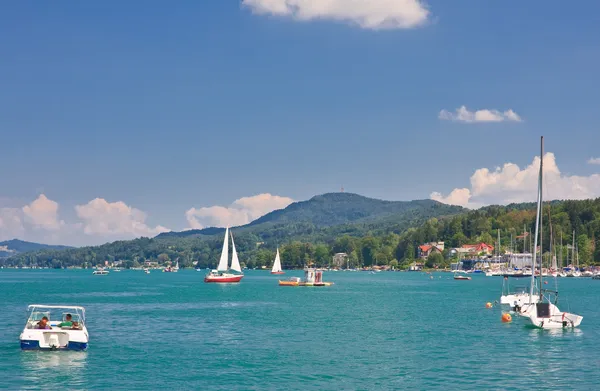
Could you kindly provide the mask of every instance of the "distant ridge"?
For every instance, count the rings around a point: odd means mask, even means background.
[[[411,215],[428,218],[459,213],[465,210],[461,207],[446,205],[430,199],[407,201],[388,201],[371,198],[352,193],[337,192],[318,195],[304,201],[294,202],[285,208],[273,211],[247,224],[234,228],[238,230],[250,230],[257,232],[275,224],[309,224],[317,229],[347,224],[375,222],[377,220],[397,219],[402,220]],[[178,232],[169,232],[160,234],[155,238],[162,238],[210,236],[222,233],[224,228],[211,227],[197,230],[190,230]]]
[[[72,248],[72,247],[60,245],[51,245],[29,242],[16,239],[9,240],[0,242],[0,257],[9,257],[18,254],[28,252],[50,249],[55,250],[62,250]]]

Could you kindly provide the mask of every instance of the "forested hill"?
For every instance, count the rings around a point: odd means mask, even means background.
[[[256,256],[259,250],[273,250],[277,247],[292,242],[320,243],[330,245],[341,235],[360,237],[368,235],[379,236],[389,233],[400,234],[410,227],[416,227],[431,218],[441,218],[463,212],[464,208],[442,204],[432,200],[402,201],[383,201],[349,193],[331,193],[314,197],[307,201],[293,203],[286,208],[272,212],[244,226],[233,228],[237,248],[243,261],[249,264],[256,261]],[[154,239],[144,238],[128,241],[121,241],[93,247],[87,247],[62,251],[40,251],[13,257],[5,262],[11,265],[19,264],[26,265],[33,264],[56,267],[86,264],[91,266],[105,261],[124,260],[134,264],[146,259],[179,260],[180,265],[190,265],[196,260],[201,267],[210,266],[216,263],[222,242],[222,228],[208,228],[159,235]]]
[[[71,248],[67,246],[53,245],[49,245],[37,243],[23,241],[16,239],[9,240],[0,242],[0,258],[4,257],[8,257],[12,256],[16,254],[47,249],[61,250]]]
[[[387,220],[395,220],[402,224],[420,219],[454,214],[464,211],[461,207],[447,205],[431,200],[399,201],[387,201],[370,198],[351,193],[330,193],[316,196],[306,201],[296,202],[283,209],[271,212],[241,227],[234,227],[237,232],[252,232],[265,239],[273,237],[267,232],[274,227],[284,228],[277,235],[280,240],[295,239],[297,235],[302,233],[293,226],[309,227],[313,230],[335,226],[373,223],[377,224]],[[224,228],[212,228],[162,233],[157,238],[175,237],[210,236],[224,233]]]

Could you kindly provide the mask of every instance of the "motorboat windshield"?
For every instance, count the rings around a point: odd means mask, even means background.
[[[45,317],[48,321],[48,325],[52,327],[57,327],[62,324],[66,327],[81,329],[85,323],[85,310],[83,307],[67,306],[55,306],[35,305],[31,305],[28,307],[29,313],[26,328],[31,329],[36,328],[39,322]],[[71,321],[71,325],[65,324]]]

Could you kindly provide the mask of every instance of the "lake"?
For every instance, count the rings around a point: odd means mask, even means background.
[[[15,389],[65,388],[86,390],[103,389],[143,390],[154,389],[248,390],[372,390],[405,389],[476,390],[489,389],[588,390],[600,387],[599,359],[596,344],[600,336],[600,280],[559,278],[560,309],[584,315],[580,329],[554,332],[527,328],[518,318],[511,324],[500,323],[501,308],[485,309],[485,302],[499,300],[502,278],[474,275],[472,281],[454,281],[450,273],[434,273],[434,280],[424,273],[381,272],[373,275],[365,272],[324,272],[324,280],[336,283],[330,287],[278,287],[277,278],[266,271],[248,271],[241,285],[204,284],[204,272],[181,270],[178,274],[127,270],[105,276],[93,276],[91,270],[1,270],[0,280],[0,388]],[[87,352],[21,352],[18,339],[27,317],[27,304],[83,305],[86,309],[90,343]],[[302,276],[300,270],[281,277]]]

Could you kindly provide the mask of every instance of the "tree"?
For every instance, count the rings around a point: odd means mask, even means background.
[[[586,234],[580,234],[577,239],[577,244],[579,256],[579,261],[581,265],[589,265],[592,261],[592,253],[591,244]]]
[[[162,263],[166,263],[170,261],[170,259],[169,255],[165,253],[162,253],[158,255],[157,259]]]
[[[329,265],[331,259],[329,250],[327,246],[322,244],[320,244],[315,247],[314,253],[315,261],[318,267],[319,266],[325,266]]]
[[[444,258],[442,254],[438,252],[431,252],[428,257],[426,261],[425,266],[429,268],[433,268],[437,266],[443,266],[444,260]]]

